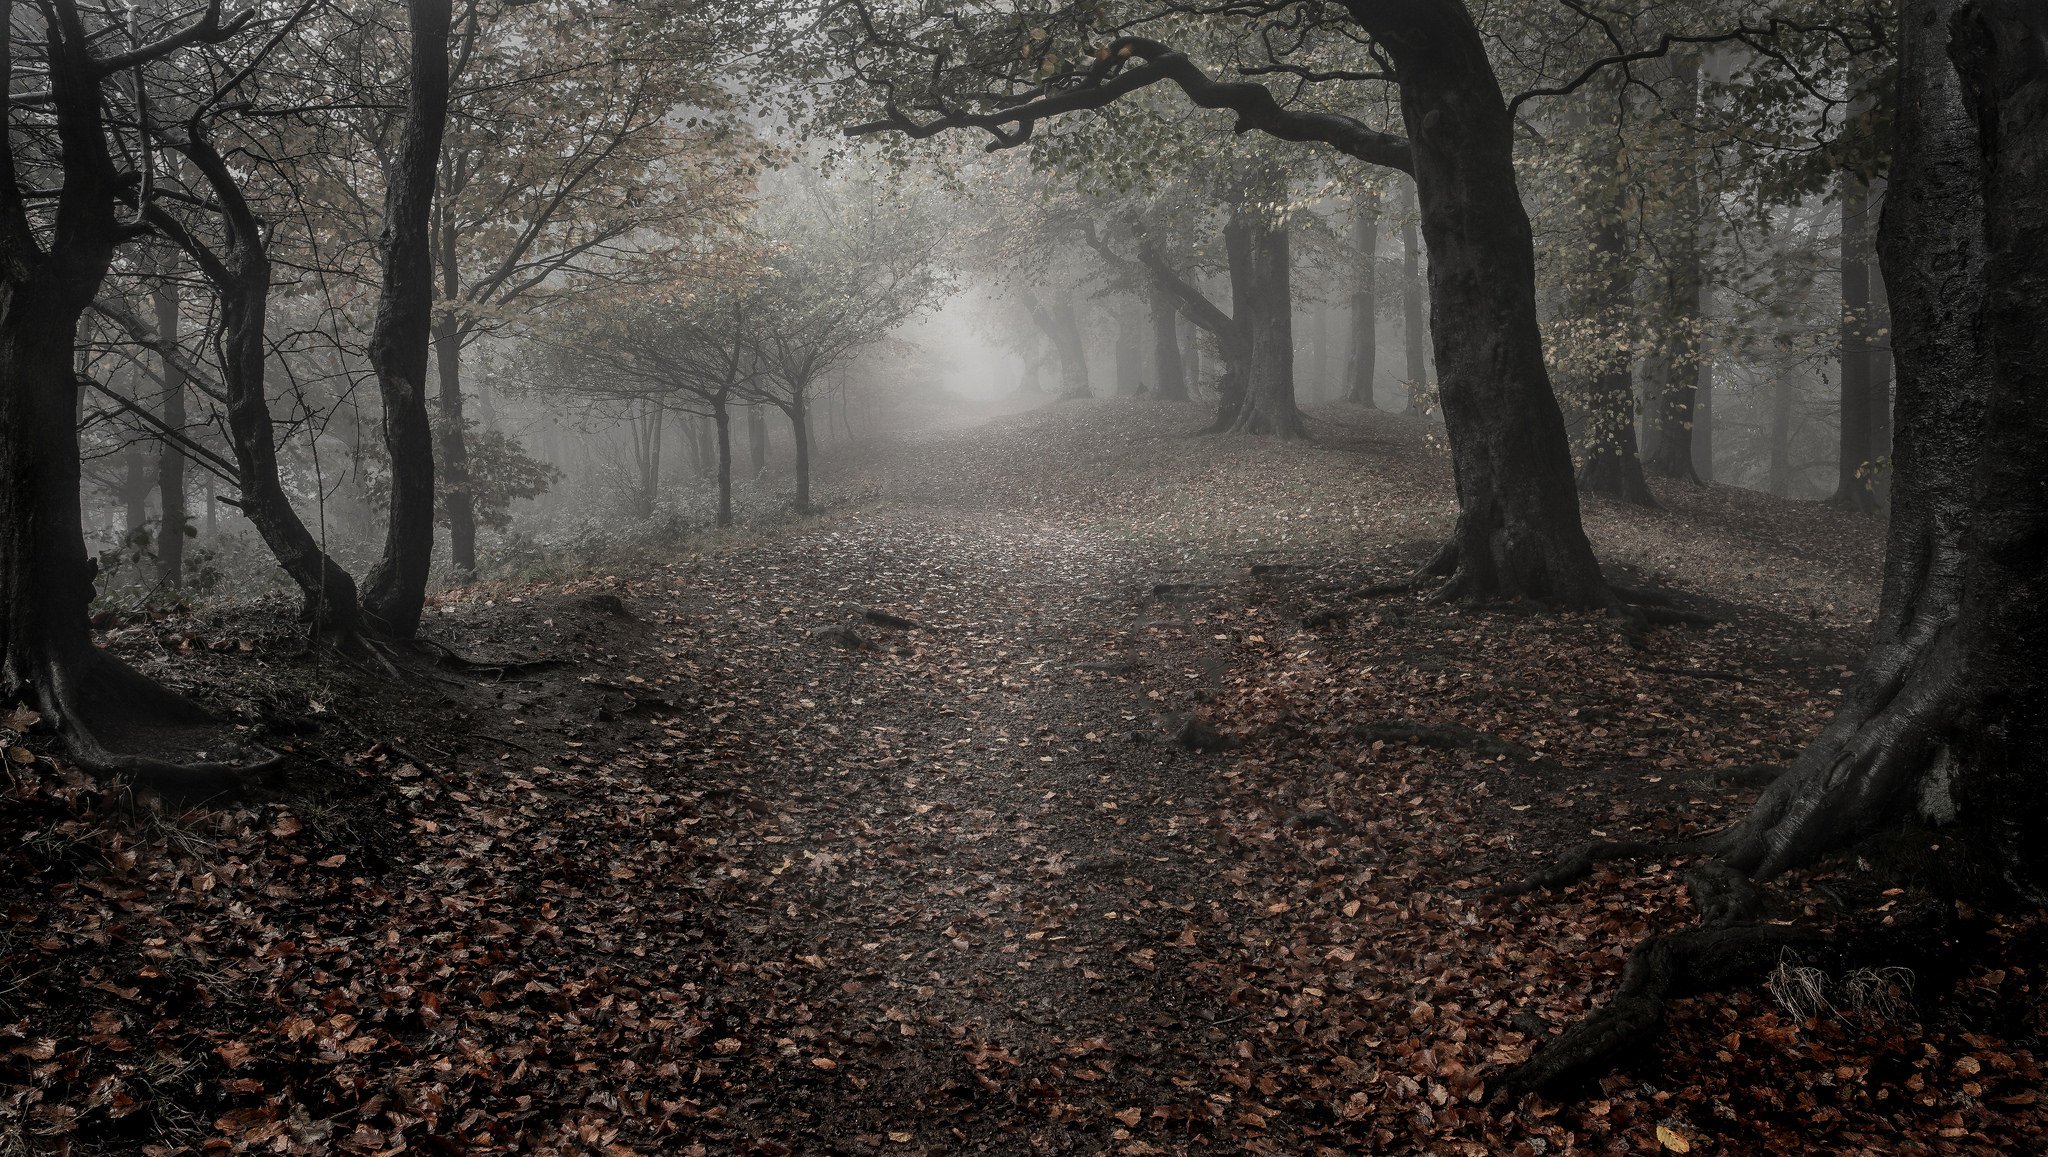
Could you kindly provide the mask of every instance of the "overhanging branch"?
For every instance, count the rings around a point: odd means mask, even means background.
[[[1037,122],[1072,112],[1103,108],[1126,95],[1162,81],[1174,82],[1198,107],[1236,112],[1238,133],[1258,131],[1283,140],[1326,144],[1361,160],[1406,172],[1412,169],[1412,151],[1406,138],[1374,129],[1354,118],[1340,114],[1287,109],[1264,86],[1256,83],[1216,81],[1183,53],[1155,40],[1127,36],[1112,43],[1095,65],[1067,88],[1038,90],[1040,94],[1019,104],[985,112],[951,110],[921,123],[893,106],[882,119],[847,127],[849,137],[897,131],[917,140],[954,129],[977,128],[992,134],[991,152],[1028,142]]]

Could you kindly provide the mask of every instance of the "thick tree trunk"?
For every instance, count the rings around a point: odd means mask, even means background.
[[[1349,306],[1349,348],[1345,374],[1345,399],[1355,404],[1371,407],[1376,404],[1374,382],[1377,366],[1377,289],[1376,282],[1380,224],[1379,205],[1375,194],[1361,197],[1354,209],[1352,235],[1353,281]]]
[[[1149,286],[1148,305],[1153,335],[1153,368],[1156,396],[1163,400],[1184,402],[1189,397],[1187,377],[1181,351],[1177,306],[1168,292],[1155,281]]]
[[[167,588],[182,588],[185,540],[191,529],[186,500],[185,454],[175,442],[163,440],[158,463],[158,487],[160,494],[161,526],[158,548],[159,579]],[[182,431],[187,423],[186,384],[180,359],[164,357],[160,365],[163,391],[159,414],[166,427]],[[181,304],[176,283],[170,280],[171,263],[165,262],[164,277],[153,290],[152,298],[158,335],[168,346],[178,340]]]
[[[1664,182],[1670,199],[1663,215],[1664,234],[1658,281],[1661,347],[1646,399],[1649,451],[1643,466],[1655,476],[1690,482],[1699,481],[1692,457],[1692,431],[1699,373],[1699,324],[1703,278],[1700,228],[1702,213],[1698,169],[1686,140],[1673,140]],[[1669,114],[1684,133],[1697,117],[1699,55],[1688,52],[1671,57],[1673,99]]]
[[[1946,54],[1955,0],[1911,0],[1902,7],[1897,139],[1879,247],[1893,299],[1899,411],[1893,512],[1889,523],[1885,583],[1869,655],[1834,718],[1726,841],[1725,854],[1737,867],[1766,878],[1904,818],[1954,822],[1970,809],[1995,830],[2002,821],[1982,814],[1972,793],[1999,782],[2001,759],[1985,759],[1984,743],[2039,742],[2000,724],[1997,705],[2002,695],[1971,675],[2016,675],[2013,691],[2039,702],[2041,672],[2048,669],[2040,635],[2041,522],[2030,548],[2001,558],[2002,530],[2040,516],[2039,441],[2012,442],[2007,434],[2039,440],[2045,412],[2015,413],[1987,407],[1987,392],[2009,405],[2008,375],[1991,391],[1993,359],[1983,343],[1993,330],[2004,340],[2014,293],[2043,294],[2040,246],[2001,256],[1994,274],[1987,271],[1985,172],[1974,118]],[[1993,198],[2039,208],[2048,171],[2036,171],[2032,194],[2007,182],[2014,168],[2002,165],[1989,176]],[[2032,624],[2003,622],[2011,642],[1987,639],[1982,631],[1999,617],[2001,594],[2031,596]],[[2048,816],[2018,806],[2005,820],[2030,825],[2035,857]],[[2028,672],[2004,672],[2006,646],[2033,650]],[[2038,806],[2042,781],[2037,766],[2012,802]],[[2021,169],[2041,157],[2038,137],[2008,160]],[[2039,330],[2038,295],[2018,306],[2027,326]],[[2009,222],[2015,205],[1999,204],[1988,217]],[[1978,591],[1971,620],[1965,621],[1966,589]],[[1987,312],[1987,275],[2001,303]],[[2038,101],[2048,80],[2037,75],[2030,89]],[[2007,60],[1993,74],[2008,78],[2018,62]],[[2015,562],[2032,567],[2031,579],[2008,569]],[[1986,422],[1996,412],[2011,426]],[[1995,124],[1988,145],[2003,141]]]
[[[1440,390],[1460,505],[1458,528],[1429,570],[1451,576],[1443,594],[1463,601],[1525,597],[1576,607],[1606,607],[1614,603],[1582,528],[1567,435],[1544,362],[1536,311],[1533,236],[1515,179],[1512,123],[1481,36],[1462,3],[1379,5],[1355,0],[1350,10],[1394,58],[1419,195],[1421,226],[1430,256],[1431,317]]]
[[[2048,898],[2048,893],[2048,727],[2048,613],[2048,478],[2042,470],[2042,450],[2048,439],[2048,327],[2043,327],[2042,303],[2048,300],[2048,50],[2048,9],[2036,0],[1977,0],[1957,20],[1951,50],[1978,122],[1984,174],[1988,293],[1983,317],[1989,369],[1988,395],[1960,617],[1966,698],[1953,728],[1955,766],[1945,780],[1958,822],[1978,846],[1974,849],[2030,899]]]
[[[1193,397],[1200,392],[1203,386],[1203,355],[1200,336],[1202,329],[1191,322],[1182,328],[1182,360],[1187,382],[1189,396]]]
[[[1421,267],[1421,245],[1414,215],[1404,216],[1402,227],[1403,257],[1402,307],[1405,363],[1405,413],[1420,414],[1428,409],[1428,375],[1426,353],[1428,338]],[[1407,204],[1412,210],[1414,202],[1411,196]]]
[[[1869,228],[1869,182],[1857,173],[1843,173],[1840,180],[1840,270],[1841,294],[1839,371],[1840,386],[1838,478],[1831,504],[1841,509],[1873,514],[1879,509],[1875,458],[1872,442],[1874,432],[1875,344],[1872,324]]]
[[[452,315],[438,318],[434,326],[434,350],[438,373],[440,429],[438,435],[441,510],[449,525],[451,564],[462,573],[473,574],[476,568],[476,528],[474,502],[466,450],[464,404],[460,368],[464,335],[460,321]]]
[[[406,113],[395,161],[388,178],[382,250],[384,275],[369,350],[384,405],[384,433],[391,469],[390,506],[382,554],[366,582],[364,607],[393,637],[412,638],[420,625],[434,542],[434,438],[426,405],[425,382],[431,337],[435,265],[428,232],[448,99],[451,0],[407,0],[411,46]]]
[[[1249,259],[1251,291],[1240,303],[1237,326],[1247,332],[1250,348],[1242,395],[1227,431],[1293,439],[1306,438],[1306,430],[1295,401],[1290,238],[1288,228],[1261,220],[1251,223]]]
[[[731,422],[729,409],[722,397],[714,402],[713,418],[716,432],[716,456],[717,505],[716,525],[729,528],[733,523]]]

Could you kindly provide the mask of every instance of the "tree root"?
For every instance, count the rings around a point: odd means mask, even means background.
[[[493,674],[502,679],[549,670],[571,665],[568,660],[549,658],[526,660],[489,661],[469,658],[433,640],[417,637],[406,642],[403,646],[432,653],[438,666],[448,669],[483,674]]]
[[[1470,750],[1483,755],[1505,756],[1520,761],[1534,760],[1537,756],[1531,749],[1458,724],[1435,724],[1406,721],[1355,724],[1347,730],[1351,738],[1362,741],[1412,744],[1447,749]]]
[[[879,608],[857,608],[861,618],[871,624],[901,630],[923,630],[925,625],[916,620],[910,619]]]
[[[1678,999],[1763,981],[1796,953],[1801,964],[1836,973],[1875,966],[1920,971],[1940,958],[1952,924],[1946,905],[1934,905],[1832,936],[1801,926],[1754,923],[1761,906],[1754,886],[1737,870],[1717,863],[1687,875],[1703,918],[1702,927],[1650,938],[1630,954],[1613,1000],[1561,1035],[1548,1040],[1495,1086],[1495,1099],[1513,1098],[1528,1092],[1557,1092],[1606,1072],[1625,1053],[1650,1041],[1662,1030],[1670,1003]]]
[[[1711,841],[1599,841],[1583,844],[1561,853],[1550,865],[1514,882],[1497,885],[1484,891],[1485,895],[1496,897],[1513,897],[1536,891],[1560,888],[1576,882],[1591,874],[1598,865],[1621,860],[1678,857],[1702,854],[1711,850]]]
[[[127,778],[135,784],[186,801],[233,793],[265,781],[285,760],[283,755],[244,743],[207,711],[95,647],[81,653],[44,663],[35,680],[38,703],[63,740],[71,761],[88,770]],[[247,760],[208,759],[205,748],[247,747],[254,756]],[[166,752],[182,748],[194,750],[200,758],[180,761]]]

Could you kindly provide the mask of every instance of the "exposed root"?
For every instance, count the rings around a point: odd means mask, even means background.
[[[436,664],[446,669],[494,675],[501,679],[555,669],[570,665],[569,661],[552,658],[494,661],[469,658],[433,640],[417,637],[405,642],[405,646],[434,654]]]
[[[1172,731],[1171,738],[1176,744],[1190,751],[1206,754],[1232,749],[1238,745],[1235,739],[1217,730],[1198,714],[1191,714]]]
[[[1495,886],[1485,891],[1485,896],[1512,897],[1536,891],[1563,887],[1585,878],[1600,864],[1621,860],[1676,857],[1700,854],[1711,849],[1705,841],[1598,841],[1580,845],[1561,854],[1549,865],[1520,880]]]
[[[871,624],[901,630],[924,630],[924,624],[879,608],[857,608],[861,618]]]
[[[1790,962],[1848,976],[1866,972],[1878,985],[1933,962],[1944,949],[1950,926],[1946,905],[1930,905],[1917,912],[1893,914],[1891,921],[1832,935],[1796,925],[1745,923],[1715,924],[1717,920],[1754,919],[1754,888],[1747,889],[1748,899],[1732,902],[1712,890],[1743,877],[1732,869],[1718,868],[1691,877],[1706,926],[1649,939],[1631,953],[1612,1001],[1560,1036],[1550,1039],[1496,1085],[1496,1096],[1510,1098],[1532,1091],[1555,1092],[1606,1072],[1623,1055],[1657,1036],[1672,1000],[1767,980]],[[1885,991],[1881,998],[1897,1001],[1894,992]]]
[[[45,713],[64,740],[69,758],[87,770],[124,777],[141,786],[178,799],[198,799],[240,791],[265,781],[284,761],[283,755],[247,744],[202,708],[98,649],[91,648],[66,660],[47,664],[37,680],[37,695]],[[250,759],[224,759],[213,756],[220,749],[249,752]],[[194,758],[178,759],[176,753],[188,751]]]
[[[1349,736],[1360,741],[1412,744],[1448,749],[1470,750],[1482,755],[1503,756],[1522,762],[1536,759],[1536,753],[1528,748],[1458,724],[1435,724],[1406,721],[1355,724],[1349,730]]]

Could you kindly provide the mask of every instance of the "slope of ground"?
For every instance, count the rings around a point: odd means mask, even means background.
[[[908,437],[827,460],[832,513],[777,533],[681,545],[670,562],[571,582],[455,591],[435,609],[434,636],[469,654],[562,659],[561,667],[411,671],[400,681],[299,658],[290,630],[252,613],[124,628],[112,644],[300,755],[293,778],[269,795],[199,808],[122,795],[33,755],[37,737],[9,750],[0,936],[0,1151],[461,1153],[2022,1152],[2041,1137],[2039,924],[1990,929],[1987,954],[1959,978],[1889,978],[1888,1000],[1799,1019],[1759,991],[1687,1003],[1661,1045],[1575,1103],[1487,1106],[1487,1082],[1607,992],[1630,943],[1690,918],[1675,863],[1627,864],[1559,893],[1491,901],[1474,892],[1579,839],[1718,826],[1751,798],[1716,773],[1785,759],[1824,721],[1875,595],[1872,524],[1726,490],[1668,492],[1665,512],[1590,511],[1601,550],[1725,619],[1713,629],[1657,631],[1640,650],[1600,618],[1452,610],[1418,598],[1340,605],[1335,592],[1406,568],[1451,519],[1445,466],[1421,422],[1347,410],[1319,415],[1316,446],[1186,439],[1190,411],[1122,403],[1055,407],[972,430]],[[1780,916],[1818,920],[1892,882],[1852,860],[1789,885]]]

